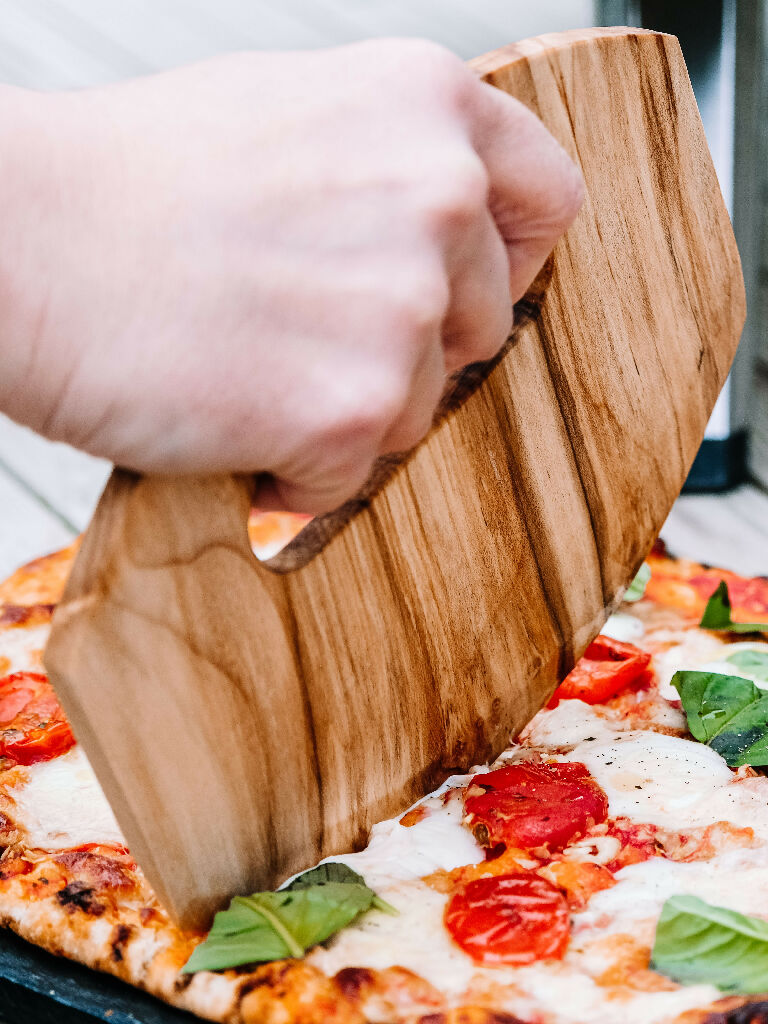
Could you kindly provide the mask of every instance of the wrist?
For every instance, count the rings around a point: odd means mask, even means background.
[[[45,352],[47,333],[45,322],[48,296],[57,264],[66,259],[65,253],[51,245],[51,230],[56,206],[62,202],[61,186],[62,162],[61,132],[57,127],[55,95],[0,85],[0,222],[3,226],[0,238],[0,411],[38,430],[45,422],[56,385],[48,376],[52,358]]]

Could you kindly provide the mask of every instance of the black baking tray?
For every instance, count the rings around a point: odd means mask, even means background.
[[[153,997],[111,976],[100,973],[68,960],[54,956],[24,941],[5,929],[0,929],[0,1024],[123,1024],[201,1024],[200,1018],[166,1005]]]

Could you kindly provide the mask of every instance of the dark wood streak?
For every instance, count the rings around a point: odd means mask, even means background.
[[[402,636],[413,630],[416,634],[418,642],[425,651],[429,648],[430,638],[422,623],[413,620],[403,592],[398,583],[399,575],[387,542],[386,530],[382,528],[381,520],[376,510],[371,510],[370,522],[382,560],[386,578],[398,616],[397,630]],[[429,707],[441,709],[439,701],[439,691],[436,684],[434,665],[428,679],[428,691],[419,696],[422,704],[421,713],[425,713]],[[426,750],[439,748],[433,729],[425,741]],[[435,778],[432,764],[424,766],[425,778]],[[423,523],[417,515],[418,527],[424,537]],[[410,481],[406,480],[405,485],[412,491]]]
[[[578,403],[571,388],[567,375],[553,350],[544,342],[542,350],[558,407],[563,421],[566,425],[566,434],[572,457],[572,464],[578,477],[585,511],[588,517],[597,555],[597,563],[600,575],[600,584],[603,601],[606,606],[610,606],[609,586],[600,554],[601,550],[601,531],[599,511],[590,495],[598,493],[596,482],[582,434],[577,415]],[[561,317],[561,326],[567,330],[568,319],[565,315]]]
[[[571,636],[568,628],[571,624],[564,620],[562,608],[557,606],[543,573],[542,565],[551,564],[550,559],[544,555],[543,546],[548,544],[548,540],[541,529],[535,531],[533,527],[536,517],[530,494],[526,493],[525,482],[527,478],[525,467],[514,461],[507,461],[510,487],[516,498],[518,506],[521,510],[528,509],[528,514],[520,517],[529,543],[535,554],[535,569],[542,595],[557,633],[560,650],[560,661],[558,667],[558,675],[562,677],[572,668],[575,662]],[[513,421],[511,417],[512,409],[491,389],[490,393],[498,421],[506,423],[507,431],[512,435],[521,425]]]
[[[317,814],[319,826],[316,832],[315,841],[318,848],[324,848],[324,808],[323,775],[320,769],[320,761],[318,753],[318,741],[312,702],[306,685],[307,669],[302,656],[300,632],[296,612],[290,599],[285,601],[285,618],[287,625],[287,632],[295,661],[295,672],[302,688],[307,724],[307,734],[311,750],[311,769],[317,784]]]

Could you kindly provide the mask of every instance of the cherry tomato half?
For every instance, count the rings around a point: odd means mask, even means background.
[[[531,872],[476,879],[451,896],[444,913],[444,924],[455,942],[479,963],[523,965],[542,959],[561,959],[565,952],[569,936],[569,912],[565,897],[555,886]]]
[[[0,678],[0,754],[18,764],[27,765],[51,759],[65,752],[74,745],[75,740],[68,722],[47,677],[41,673],[27,672],[17,672]]]
[[[601,703],[613,697],[626,688],[643,682],[647,675],[652,656],[629,643],[618,641],[600,634],[589,646],[584,655],[559,686],[548,704],[549,708],[556,707],[561,699],[578,699],[590,704]]]
[[[533,850],[544,846],[550,852],[563,849],[571,840],[583,836],[592,825],[602,822],[607,818],[608,804],[606,796],[582,763],[516,764],[488,773],[474,776],[465,794],[464,805],[468,825],[482,845],[494,846],[500,843],[506,846]]]

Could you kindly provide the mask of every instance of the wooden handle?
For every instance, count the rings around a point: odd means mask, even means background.
[[[459,408],[445,414],[422,445],[392,471],[384,485],[339,517],[317,521],[267,568],[254,562],[245,527],[251,487],[244,478],[159,479],[115,473],[93,519],[54,625],[45,661],[77,736],[86,749],[136,856],[164,904],[182,923],[203,925],[231,894],[270,886],[320,858],[363,842],[371,823],[398,812],[447,775],[494,756],[542,704],[600,627],[641,561],[680,489],[733,356],[745,313],[738,258],[677,40],[639,30],[597,29],[528,40],[474,62],[485,79],[527,103],[582,167],[589,194],[577,221],[555,250],[553,274],[542,309]]]

